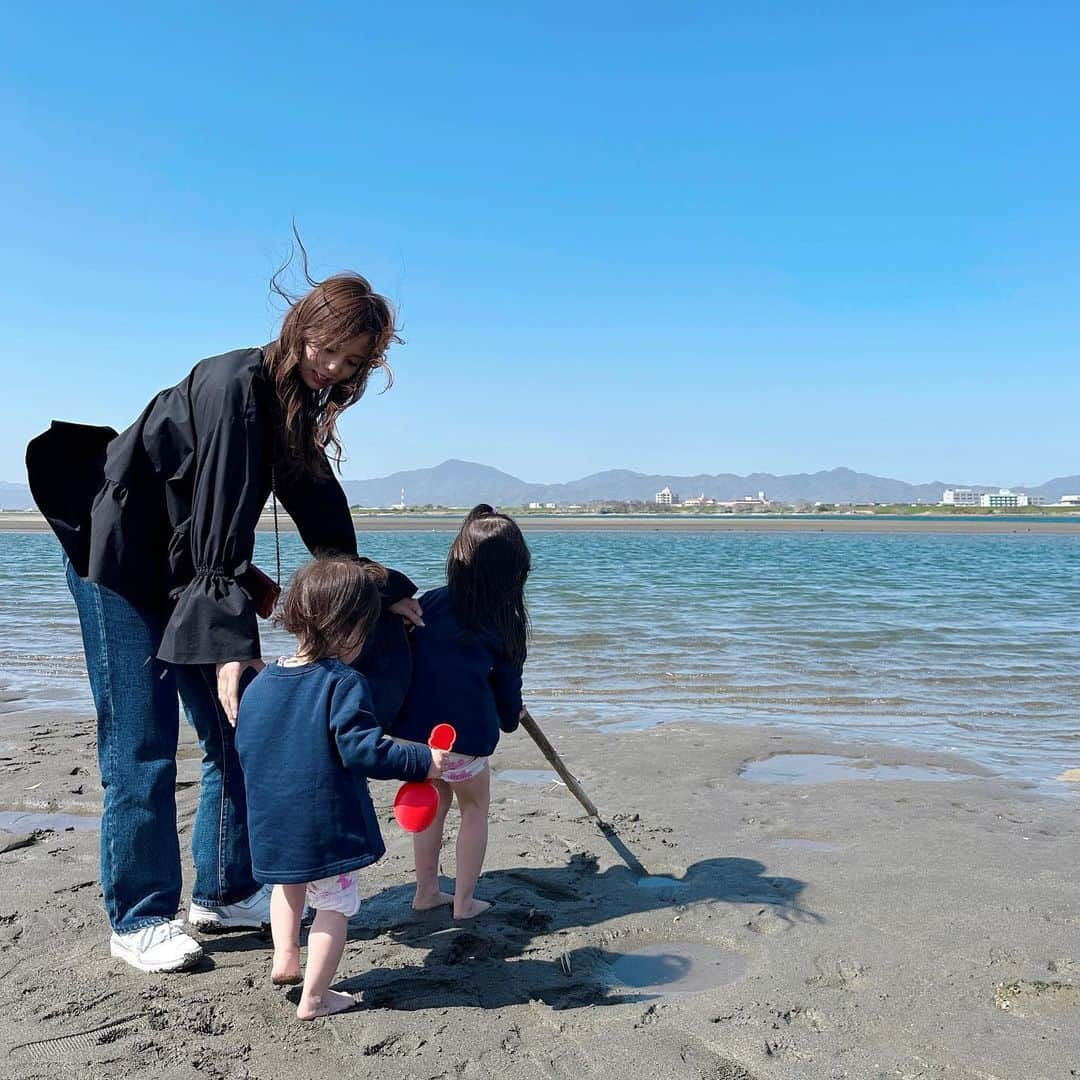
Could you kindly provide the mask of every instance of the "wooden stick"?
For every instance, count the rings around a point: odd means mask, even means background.
[[[588,815],[600,822],[598,810],[545,735],[526,708],[521,717],[521,724],[537,745],[571,792],[585,809]]]
[[[541,750],[549,762],[587,812],[620,857],[639,878],[647,877],[649,872],[618,835],[614,827],[600,818],[597,808],[568,768],[529,712],[525,709],[521,718],[521,724]]]

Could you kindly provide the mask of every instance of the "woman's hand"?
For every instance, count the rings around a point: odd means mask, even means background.
[[[415,598],[403,598],[390,606],[389,611],[405,618],[411,625],[423,627],[422,608]]]
[[[231,725],[235,726],[239,708],[241,676],[246,668],[251,667],[257,672],[261,671],[266,665],[260,660],[221,662],[216,667],[218,696],[225,714]]]

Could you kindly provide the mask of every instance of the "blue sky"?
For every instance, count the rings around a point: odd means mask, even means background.
[[[271,339],[279,312],[267,299],[267,280],[297,218],[317,272],[356,267],[399,303],[407,344],[392,355],[398,382],[387,395],[369,395],[345,419],[346,477],[363,478],[459,457],[495,465],[531,481],[563,481],[613,466],[672,473],[816,470],[841,465],[912,480],[1030,483],[1080,471],[1075,412],[1080,401],[1080,131],[1076,66],[1080,11],[1074,4],[397,4],[217,5],[12,7],[0,49],[0,185],[6,272],[0,302],[6,392],[0,398],[0,480],[21,480],[23,445],[54,416],[125,426],[155,391],[179,380],[199,357]]]

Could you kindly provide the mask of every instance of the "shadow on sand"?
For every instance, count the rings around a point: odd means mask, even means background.
[[[453,1007],[498,1007],[538,1000],[556,1009],[643,1001],[687,984],[695,958],[680,953],[677,942],[642,961],[641,980],[628,987],[613,978],[613,967],[623,954],[589,946],[561,953],[551,935],[641,913],[680,908],[706,901],[766,905],[790,919],[818,919],[796,903],[805,883],[793,878],[764,875],[764,863],[742,858],[712,858],[692,865],[681,878],[640,879],[624,865],[599,871],[595,855],[575,854],[566,866],[517,868],[484,872],[480,894],[497,905],[473,922],[455,923],[448,908],[416,915],[409,908],[412,886],[388,887],[367,900],[350,925],[350,939],[370,940],[386,934],[401,945],[428,950],[420,967],[372,970],[336,985],[347,992],[362,992],[365,1007],[410,1010]]]

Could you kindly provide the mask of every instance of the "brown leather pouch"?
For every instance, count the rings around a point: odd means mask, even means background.
[[[253,564],[250,564],[246,574],[244,582],[245,586],[255,602],[257,614],[264,619],[268,619],[272,616],[281,593],[279,585],[270,577]]]

